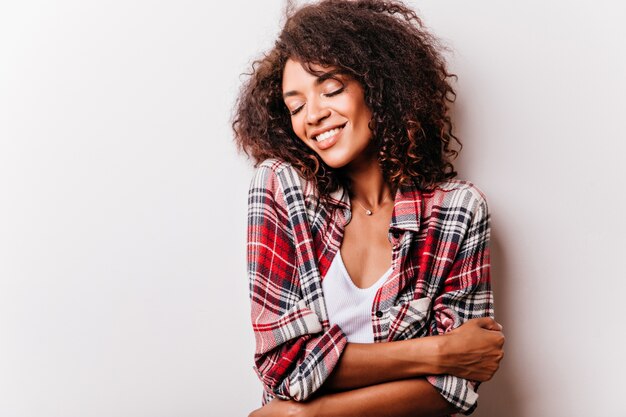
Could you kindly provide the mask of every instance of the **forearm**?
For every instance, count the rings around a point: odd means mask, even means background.
[[[416,417],[427,417],[444,416],[456,412],[453,406],[448,403],[437,391],[432,385],[423,378],[414,378],[379,384],[352,390],[318,396],[303,404],[305,412],[302,414],[308,417],[401,417],[405,416]]]
[[[448,334],[404,341],[369,344],[346,344],[331,374],[323,385],[304,401],[284,401],[276,398],[249,415],[256,417],[299,416],[333,416],[337,417],[356,416],[441,416],[460,411],[465,412],[474,409],[477,395],[469,382],[460,378],[466,377],[470,380],[479,381],[489,380],[497,368],[502,356],[503,335],[499,324],[488,318],[470,320]],[[412,373],[436,374],[438,369],[445,375],[425,378],[403,376]],[[342,392],[329,392],[331,386],[344,387]],[[371,382],[393,378],[398,380],[387,382]],[[346,386],[360,386],[351,389]]]
[[[441,337],[437,336],[431,336],[418,339],[380,343],[348,343],[332,373],[322,387],[323,392],[340,391],[368,386],[397,380],[441,373],[445,371],[440,366]]]
[[[333,371],[321,387],[322,393],[352,389],[398,380],[423,376],[447,374],[470,380],[481,381],[489,380],[497,369],[503,356],[504,337],[499,324],[488,318],[470,320],[447,334],[393,342],[361,344],[347,343]]]

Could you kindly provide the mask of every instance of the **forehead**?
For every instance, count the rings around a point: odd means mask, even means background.
[[[309,84],[314,82],[322,75],[336,70],[338,68],[331,66],[324,66],[317,64],[310,63],[304,64],[291,58],[287,60],[287,61],[283,70],[282,84],[283,90],[294,88],[301,84]]]

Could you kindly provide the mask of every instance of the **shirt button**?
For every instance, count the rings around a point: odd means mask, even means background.
[[[377,316],[375,317],[381,318],[383,316],[383,312],[381,311],[376,311],[375,315]]]

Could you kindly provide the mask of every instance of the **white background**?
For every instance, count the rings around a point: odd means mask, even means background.
[[[228,120],[241,78],[251,60],[270,47],[279,27],[282,1],[227,1],[217,8],[207,1],[59,1],[0,2],[0,417],[130,417],[243,416],[260,404],[260,386],[252,369],[253,338],[248,321],[249,307],[245,260],[246,202],[251,166],[235,152]],[[451,69],[459,76],[455,122],[465,147],[458,163],[462,177],[472,180],[487,194],[493,217],[493,273],[497,315],[507,334],[506,357],[496,378],[482,387],[478,417],[626,416],[622,403],[624,384],[624,259],[626,228],[623,161],[626,144],[622,116],[626,94],[626,13],[618,1],[436,1],[410,2],[419,9],[427,25],[452,48]]]

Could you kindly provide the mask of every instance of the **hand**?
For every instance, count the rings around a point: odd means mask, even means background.
[[[492,378],[499,367],[500,362],[504,356],[503,347],[505,339],[502,330],[502,326],[490,318],[478,318],[469,320],[457,328],[443,335],[441,348],[440,364],[444,373],[475,381],[486,381]]]
[[[275,398],[264,406],[250,413],[248,417],[304,417],[306,416],[305,412],[307,408],[306,404],[294,401],[287,401]]]

